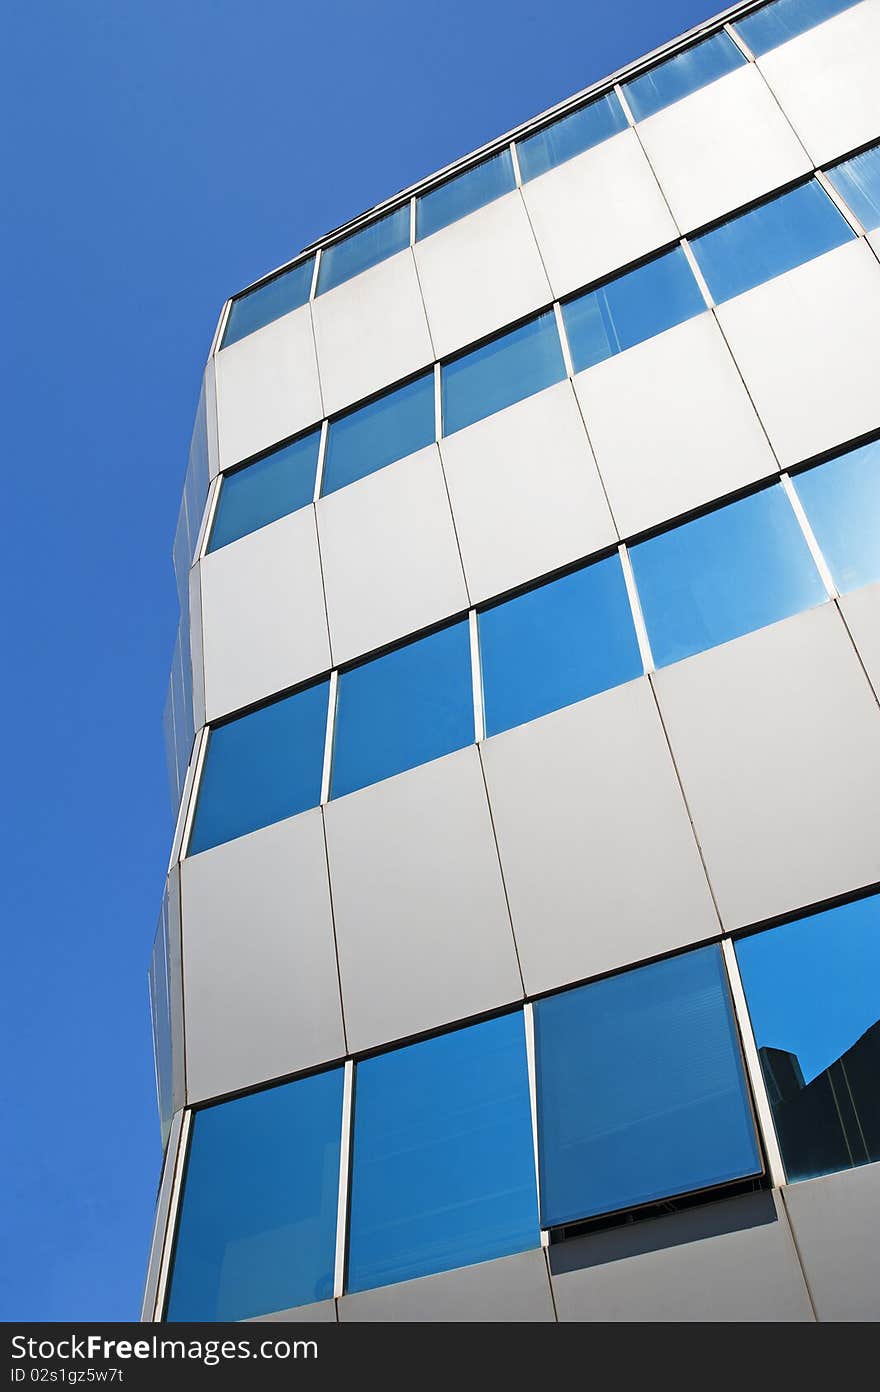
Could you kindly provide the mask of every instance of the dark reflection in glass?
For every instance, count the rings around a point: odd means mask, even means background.
[[[880,896],[875,895],[756,935],[737,943],[737,955],[775,1124],[788,1178],[798,1180],[880,1159]]]

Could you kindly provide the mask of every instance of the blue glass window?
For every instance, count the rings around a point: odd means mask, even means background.
[[[221,347],[226,347],[305,304],[309,300],[314,264],[313,256],[260,286],[233,300],[225,328]]]
[[[496,155],[464,172],[417,199],[416,218],[416,239],[423,239],[515,189],[516,185],[510,149],[506,148]]]
[[[328,701],[328,683],[324,681],[210,730],[188,854],[194,854],[319,805]]]
[[[874,146],[827,171],[828,177],[836,190],[867,231],[880,227],[880,144]]]
[[[339,677],[332,775],[332,796],[337,797],[439,757],[474,742],[473,700],[468,622],[463,621],[409,643],[367,663],[343,673]]]
[[[535,1004],[535,1022],[542,1227],[550,1227],[645,1204],[759,1173],[761,1166],[720,949],[713,945],[541,1000]]]
[[[442,366],[442,407],[444,435],[449,435],[512,404],[562,380],[566,374],[554,313],[550,310],[521,326]]]
[[[616,94],[609,92],[597,100],[568,114],[534,135],[517,142],[517,153],[523,181],[531,180],[602,142],[626,128],[628,123]]]
[[[323,249],[319,268],[317,294],[327,292],[407,247],[410,241],[410,207],[408,203],[402,207],[345,238]]]
[[[175,1254],[167,1318],[171,1321],[235,1321],[332,1298],[338,1197],[343,1080],[343,1069],[336,1069],[200,1110],[195,1115]]]
[[[642,120],[745,64],[747,60],[726,32],[720,31],[710,37],[661,63],[642,75],[624,84],[623,88],[627,101],[636,120]]]
[[[715,302],[721,303],[853,239],[856,234],[818,182],[811,180],[797,188],[732,219],[691,241],[694,254]]]
[[[311,503],[313,499],[321,431],[317,430],[300,439],[273,451],[255,462],[222,478],[220,496],[212,528],[208,551],[213,552],[238,539]]]
[[[839,591],[845,592],[880,580],[880,441],[874,441],[798,475],[793,482]]]
[[[482,612],[478,620],[487,736],[533,719],[641,675],[643,670],[619,557],[615,555],[550,582]]]
[[[347,1289],[357,1291],[480,1262],[540,1245],[527,1065],[522,1013],[516,1013],[437,1037],[358,1063],[356,1079]]]
[[[429,373],[353,411],[330,422],[322,485],[322,495],[327,495],[432,443],[435,438],[434,373]]]
[[[829,18],[854,5],[859,0],[774,0],[776,1],[736,22],[734,27],[754,54],[758,56],[786,42],[792,38],[820,24]]]
[[[707,310],[706,305],[683,250],[677,247],[658,258],[566,303],[562,310],[574,368],[577,373]]]
[[[737,941],[736,951],[755,1038],[788,1179],[797,1180],[880,1160],[880,993],[880,898],[875,895]]]
[[[828,597],[782,486],[775,485],[631,547],[629,553],[655,662],[658,668],[727,641],[823,602]]]

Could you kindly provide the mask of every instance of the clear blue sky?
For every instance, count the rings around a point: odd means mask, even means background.
[[[160,716],[177,621],[170,552],[202,365],[223,299],[337,224],[715,12],[716,0],[558,0],[449,0],[446,5],[328,0],[317,6],[259,0],[5,0],[0,101],[4,177],[2,223],[3,653],[4,794],[2,812],[4,1142],[0,1180],[0,1319],[126,1319],[138,1316],[160,1153],[154,1096],[146,974],[171,833]]]

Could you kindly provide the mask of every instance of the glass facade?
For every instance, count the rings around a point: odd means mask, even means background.
[[[308,302],[314,270],[314,258],[309,258],[264,284],[236,298],[232,303],[223,336],[222,347],[229,346]]]
[[[358,1065],[354,1116],[347,1290],[358,1291],[503,1256],[540,1245],[525,1039],[522,1014],[518,1012],[369,1059]]]
[[[795,1181],[880,1160],[880,1097],[877,1086],[880,1063],[880,897],[875,895],[739,940],[736,951],[751,1020],[787,1176]]]
[[[762,1168],[720,948],[711,946],[539,1001],[535,1007],[535,1025],[542,1226],[552,1227],[724,1183],[758,1173]]]
[[[643,120],[693,92],[700,89],[746,63],[746,59],[729,36],[723,32],[719,32],[678,54],[638,77],[624,84],[623,90],[633,115],[637,121]]]
[[[320,799],[329,683],[323,682],[221,725],[210,732],[188,853],[192,855],[318,805]]]
[[[199,401],[173,550],[181,615],[163,721],[178,826],[148,978],[162,1137],[168,1151],[144,1318],[241,1321],[317,1304],[322,1318],[760,1319],[863,1318],[875,1297],[862,1255],[876,1246],[880,1143],[877,1091],[880,723],[876,630],[880,560],[880,448],[873,363],[880,348],[878,137],[864,71],[874,8],[825,30],[832,62],[818,73],[819,36],[726,83],[749,60],[722,29],[621,80],[636,120],[685,140],[668,106],[715,83],[719,111],[769,82],[775,101],[754,115],[767,140],[751,154],[751,112],[716,138],[718,192],[755,153],[754,197],[704,233],[683,239],[648,207],[679,196],[661,161],[647,165],[612,86],[561,116],[546,114],[490,155],[236,298]],[[517,257],[486,239],[486,336],[432,363],[436,286],[381,276],[335,301],[353,307],[349,342],[328,347],[319,311],[304,310],[305,358],[263,363],[226,347],[427,237],[437,237],[426,266],[494,221],[471,215],[500,197],[518,206],[520,177],[531,220],[521,225],[552,286],[527,298]],[[286,564],[267,577],[243,537],[317,504],[315,572],[291,593]],[[777,0],[735,21],[743,41],[764,52],[851,6]],[[653,373],[671,329],[700,314],[727,367],[694,357],[678,375]],[[322,498],[348,488],[349,554],[322,544]],[[595,385],[601,380],[638,419],[641,443],[626,456]],[[794,149],[792,129],[864,229],[859,250],[826,257],[857,234]],[[666,419],[701,430],[702,452],[671,441]],[[639,476],[646,479],[636,535],[621,530]],[[822,256],[775,294],[745,292]],[[584,382],[577,376],[624,352],[627,360]],[[423,468],[447,486],[422,502]],[[629,229],[605,242],[607,213]],[[254,834],[290,817],[284,838]],[[292,690],[286,653],[302,656]],[[382,489],[360,482],[386,468]]]
[[[683,251],[677,247],[671,252],[566,303],[562,312],[575,372],[588,368],[706,310],[706,305]]]
[[[522,177],[524,181],[533,179],[608,139],[627,128],[627,120],[616,94],[612,92],[568,114],[539,132],[517,143],[517,153]]]
[[[727,221],[717,228],[692,240],[693,251],[715,302],[721,303],[854,239],[854,232],[818,182],[811,180],[792,191]]]
[[[200,1110],[194,1119],[167,1313],[168,1321],[235,1321],[316,1302],[332,1296],[334,1269],[342,1123],[343,1071],[336,1069]]]
[[[631,547],[630,555],[655,664],[661,667],[732,639],[825,601],[827,595],[795,516],[780,485],[775,485]]]
[[[443,435],[448,435],[561,381],[566,373],[554,314],[550,311],[443,366],[441,379]]]
[[[308,435],[276,450],[247,466],[223,477],[207,552],[213,552],[265,526],[310,504],[313,500],[320,442],[320,431],[313,431]]]
[[[322,480],[322,495],[327,495],[428,445],[435,439],[435,393],[433,373],[428,373],[352,412],[331,421],[328,429],[327,450]]]
[[[510,149],[504,150],[418,198],[416,206],[416,238],[421,239],[427,237],[505,194],[514,191],[516,184]]]
[[[479,636],[487,736],[508,729],[641,675],[642,665],[619,558],[615,555],[555,580],[479,614]]]
[[[740,19],[734,26],[754,54],[759,56],[822,23],[826,20],[854,6],[860,0],[773,0],[773,2]]]

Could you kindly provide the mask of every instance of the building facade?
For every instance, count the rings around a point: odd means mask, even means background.
[[[858,1320],[880,1315],[880,970],[880,0],[778,0],[740,5],[332,234],[225,305],[204,377],[175,549],[182,618],[165,722],[177,825],[150,979],[165,1156],[143,1314],[145,1320]]]

